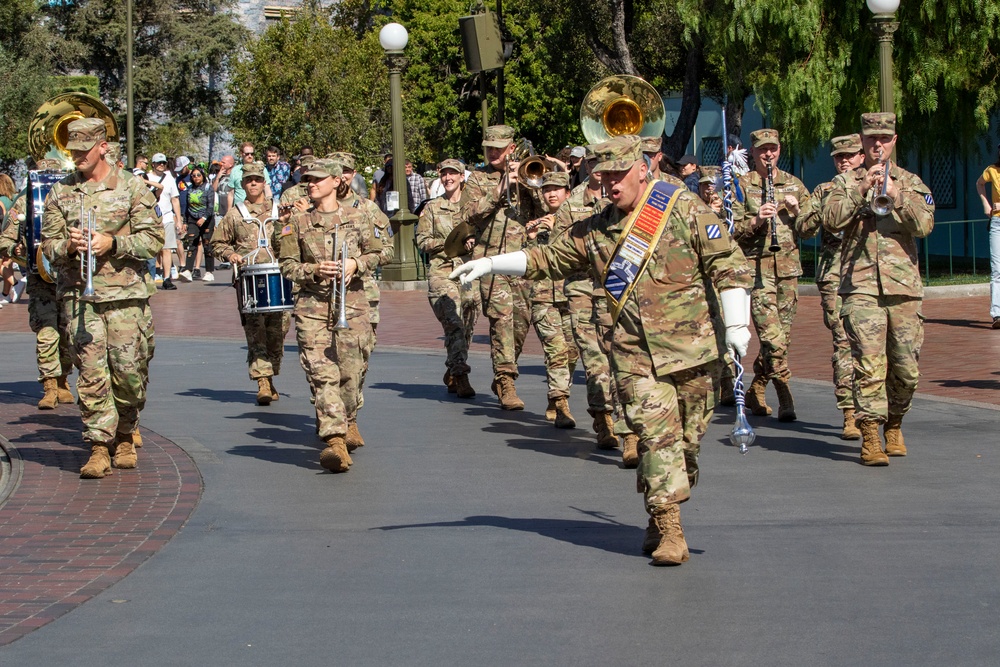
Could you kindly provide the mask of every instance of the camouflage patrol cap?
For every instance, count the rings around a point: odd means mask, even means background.
[[[770,128],[763,128],[755,131],[751,133],[751,145],[755,148],[768,144],[780,144],[778,131]]]
[[[718,167],[699,167],[699,178],[698,183],[715,183],[718,176]]]
[[[347,152],[335,152],[326,156],[327,159],[332,159],[338,161],[345,170],[356,171],[356,157],[354,154]]]
[[[67,150],[74,150],[89,151],[93,146],[107,138],[107,133],[105,121],[99,118],[76,119],[68,124],[68,142],[66,146]]]
[[[559,172],[551,171],[544,174],[542,180],[542,187],[551,186],[557,186],[569,189],[569,173],[565,172]]]
[[[655,153],[661,151],[662,143],[662,137],[645,137],[641,139],[642,148],[642,152],[647,153]]]
[[[314,155],[308,154],[300,156],[299,162],[300,168],[307,168],[313,164],[317,158]]]
[[[36,162],[36,169],[40,171],[58,171],[63,170],[65,166],[61,160],[53,158],[44,158]]]
[[[866,113],[861,115],[862,132],[861,134],[865,136],[874,135],[895,135],[896,114],[880,112],[878,113]]]
[[[594,152],[598,162],[592,170],[596,172],[611,171],[624,171],[630,169],[637,160],[641,159],[642,155],[640,137],[633,135],[621,135],[594,146]]]
[[[515,131],[512,127],[505,125],[494,125],[487,127],[482,144],[485,147],[505,148],[514,141]]]
[[[584,147],[585,151],[584,159],[589,160],[596,159],[596,154],[594,149],[594,145],[589,144]]]
[[[456,159],[446,159],[440,164],[439,172],[443,172],[445,169],[454,171],[460,174],[464,174],[465,170],[465,167],[461,161]]]
[[[242,176],[242,180],[252,177],[264,178],[264,164],[258,161],[243,165]]]
[[[839,154],[854,154],[860,152],[862,148],[861,138],[859,134],[855,133],[853,134],[835,137],[831,140],[832,150],[830,155],[835,156]]]
[[[303,175],[322,179],[331,176],[340,178],[343,174],[343,166],[340,161],[331,159],[316,159]]]

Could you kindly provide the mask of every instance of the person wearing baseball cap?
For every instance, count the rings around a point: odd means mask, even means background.
[[[841,237],[822,228],[822,211],[829,194],[835,186],[835,181],[830,181],[817,185],[796,221],[795,228],[800,239],[808,239],[820,233],[820,255],[816,275],[816,284],[820,293],[825,325],[831,332],[834,350],[832,358],[834,389],[837,406],[843,414],[842,440],[860,440],[861,434],[856,425],[853,397],[853,366],[849,342],[840,317],[842,301],[838,294],[840,282],[841,258]],[[831,138],[831,156],[836,174],[844,174],[858,168],[864,160],[860,133]]]
[[[53,186],[46,199],[41,236],[42,252],[58,270],[58,292],[69,316],[64,328],[74,332],[87,331],[87,335],[72,336],[73,356],[79,366],[78,396],[84,428],[83,437],[92,454],[79,473],[82,479],[99,479],[111,473],[111,468],[131,469],[139,465],[132,432],[137,428],[140,410],[146,399],[147,342],[153,331],[146,279],[146,261],[156,256],[163,244],[163,229],[155,197],[141,181],[111,167],[105,159],[108,149],[106,124],[99,118],[83,118],[68,122],[68,147],[77,170]],[[92,253],[93,267],[86,282],[80,274],[80,258],[86,253]],[[84,232],[81,211],[93,212],[93,233]],[[93,286],[93,293],[84,299],[85,282]]]
[[[594,147],[597,171],[612,204],[548,244],[477,260],[462,265],[451,274],[465,281],[493,273],[544,279],[588,269],[601,276],[612,311],[607,323],[617,322],[611,356],[620,393],[632,399],[623,406],[628,423],[639,437],[638,485],[651,518],[643,545],[655,565],[678,565],[688,560],[689,552],[680,521],[679,504],[689,499],[698,478],[699,441],[711,417],[714,404],[714,378],[721,362],[705,283],[710,281],[718,292],[726,326],[726,342],[730,350],[744,355],[750,339],[748,311],[752,272],[740,250],[716,216],[689,190],[664,182],[649,182],[639,136],[621,135]]]
[[[518,162],[513,160],[516,147],[514,129],[506,125],[493,125],[485,129],[483,144],[486,167],[473,172],[467,180],[460,203],[462,220],[474,228],[479,238],[473,252],[475,257],[491,256],[519,249],[527,243],[527,222],[541,218],[544,212],[530,190],[517,182]],[[522,277],[496,274],[479,284],[485,314],[490,322],[490,345],[494,376],[492,388],[503,410],[522,410],[525,404],[516,394],[515,381],[518,376],[518,359],[530,325],[530,285]]]
[[[349,452],[360,446],[364,441],[348,441],[351,420],[357,419],[360,378],[375,342],[362,276],[372,273],[382,261],[383,239],[375,234],[365,212],[358,208],[343,206],[337,192],[345,181],[342,162],[334,159],[317,159],[303,172],[302,181],[306,183],[312,207],[283,214],[276,241],[282,274],[298,287],[293,313],[301,363],[314,396],[318,435],[325,442],[319,458],[320,466],[333,473],[347,472],[354,463]],[[348,328],[334,327],[343,313]]]
[[[742,177],[740,183],[745,194],[744,213],[741,219],[735,221],[735,236],[748,260],[756,267],[755,287],[751,295],[754,324],[760,340],[760,349],[754,361],[754,379],[746,393],[746,406],[754,415],[765,416],[773,413],[765,399],[767,384],[773,381],[779,400],[778,421],[791,422],[797,419],[790,385],[791,373],[788,363],[788,350],[792,325],[797,305],[797,282],[802,272],[795,229],[795,223],[810,194],[800,179],[778,167],[781,150],[778,130],[764,127],[751,133],[751,151],[755,169]]]
[[[840,314],[852,350],[854,418],[862,437],[861,464],[869,466],[888,466],[890,456],[905,456],[907,451],[900,425],[910,406],[919,378],[918,356],[923,338],[922,296],[923,286],[917,261],[918,253],[916,239],[928,236],[933,231],[935,206],[931,191],[918,176],[890,162],[897,140],[895,115],[891,113],[866,113],[861,116],[861,142],[865,164],[837,176],[822,212],[824,229],[842,234],[842,268],[838,293],[843,303]],[[878,428],[883,424],[884,451]],[[883,194],[888,201],[875,202]]]

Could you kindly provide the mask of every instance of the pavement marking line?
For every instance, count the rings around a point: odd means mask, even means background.
[[[199,441],[193,438],[184,436],[175,436],[170,438],[171,441],[186,452],[197,464],[221,464],[224,462],[215,453]]]

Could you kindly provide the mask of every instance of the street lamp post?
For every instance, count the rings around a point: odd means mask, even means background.
[[[389,23],[379,32],[379,41],[385,51],[390,83],[393,176],[393,183],[398,193],[398,210],[390,219],[394,235],[394,257],[392,262],[382,270],[384,280],[400,281],[417,280],[414,247],[414,228],[417,217],[408,210],[408,189],[405,170],[401,96],[401,73],[405,63],[403,51],[408,41],[408,34],[405,27],[397,23]]]
[[[874,20],[872,28],[879,42],[879,82],[880,112],[894,113],[894,95],[892,49],[893,34],[899,27],[895,14],[899,4],[899,0],[867,0],[867,6],[874,15]]]

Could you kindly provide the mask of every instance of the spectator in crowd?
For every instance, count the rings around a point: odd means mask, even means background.
[[[158,191],[159,200],[158,204],[162,219],[165,241],[160,254],[162,274],[157,276],[156,282],[161,283],[164,290],[175,290],[176,288],[171,279],[172,253],[177,251],[177,238],[182,232],[182,221],[179,202],[179,192],[174,178],[167,168],[167,157],[162,153],[155,153],[152,158],[152,170],[148,175],[148,180],[157,185],[161,186]]]
[[[302,158],[305,157],[314,157],[314,152],[311,146],[304,146],[300,148],[299,154],[295,157],[295,168],[292,172],[289,179],[290,183],[296,185],[300,183],[303,171]],[[286,182],[285,190],[290,187],[289,182]]]
[[[411,213],[416,212],[422,203],[428,199],[428,194],[426,184],[423,178],[413,167],[412,161],[405,161],[405,172],[407,180],[408,190],[408,206]]]
[[[384,201],[384,188],[382,183],[387,173],[391,176],[391,169],[386,169],[390,164],[392,153],[386,153],[383,157],[383,166],[374,172],[372,181],[373,186],[370,192],[370,199],[377,202],[382,210],[385,212]]]
[[[147,171],[149,167],[148,161],[148,157],[143,154],[137,154],[135,161],[135,165],[132,171],[133,174],[145,180]]]
[[[576,146],[571,149],[568,159],[568,164],[570,176],[570,188],[571,190],[589,179],[589,176],[584,159],[586,154],[586,149],[582,146]]]
[[[199,270],[200,264],[199,255],[204,252],[206,271],[202,281],[209,282],[214,281],[214,259],[209,244],[214,228],[214,205],[215,193],[204,172],[200,167],[195,167],[190,174],[191,184],[188,190],[187,206],[184,216],[186,227],[185,243],[188,253],[184,270],[180,274],[180,278],[186,282],[191,282]]]
[[[174,166],[172,171],[177,185],[179,196],[180,215],[181,225],[178,232],[179,236],[183,235],[185,228],[183,222],[186,218],[187,201],[188,191],[191,186],[190,174],[192,166],[190,158],[182,155],[176,158],[174,162]],[[179,238],[178,250],[179,266],[186,265],[186,254],[187,250],[183,238]]]
[[[274,198],[279,198],[290,176],[290,167],[288,163],[281,159],[281,150],[276,146],[272,145],[267,148],[265,155],[265,170],[271,185],[271,190]]]
[[[8,258],[0,261],[0,275],[2,275],[2,298],[0,298],[0,308],[4,302],[17,302],[26,284],[25,280],[19,281],[15,278],[14,269],[14,259]],[[0,222],[2,222],[7,213],[12,207],[16,192],[13,180],[6,174],[0,174]]]
[[[990,315],[992,319],[992,329],[1000,329],[1000,146],[998,146],[998,155],[995,163],[987,167],[977,181],[976,186],[983,206],[984,214],[990,218],[989,239],[991,266],[991,275],[990,290],[991,296]],[[987,182],[990,186],[991,192],[991,200],[986,197],[986,188]]]
[[[699,191],[699,185],[698,162],[696,157],[687,153],[677,161],[680,177],[687,186],[689,190],[697,195]]]
[[[234,167],[231,175],[230,182],[233,189],[231,199],[229,206],[244,202],[246,195],[242,184],[243,166],[255,162],[255,145],[251,142],[244,142],[240,148],[241,164]],[[271,199],[271,187],[270,178],[268,173],[265,169],[264,175],[265,179],[265,196]]]

